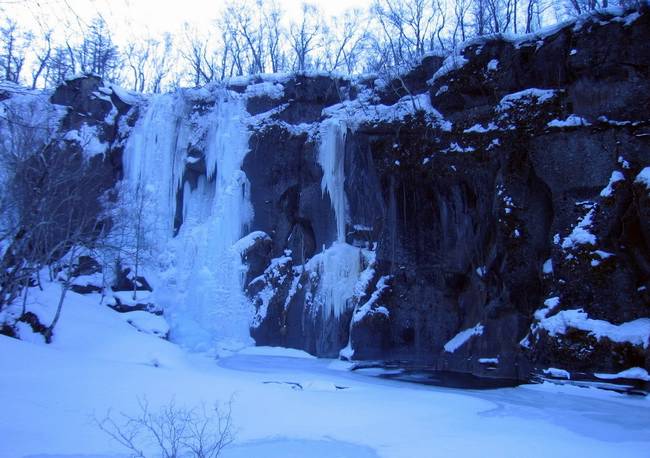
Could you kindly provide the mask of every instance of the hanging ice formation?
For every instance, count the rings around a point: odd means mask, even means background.
[[[337,232],[336,241],[322,253],[315,256],[308,264],[307,269],[319,272],[319,284],[314,299],[315,311],[319,310],[325,320],[332,317],[337,319],[352,306],[357,285],[367,257],[363,251],[346,243],[346,225],[348,217],[348,205],[345,190],[345,146],[347,127],[345,121],[337,118],[328,118],[321,124],[318,160],[323,172],[321,187],[323,195],[328,194],[335,215]]]
[[[148,203],[147,220],[152,229],[147,231],[149,245],[155,248],[159,279],[154,299],[164,307],[166,317],[171,324],[171,339],[192,350],[207,351],[236,348],[253,343],[248,332],[253,307],[243,292],[243,281],[246,271],[239,254],[233,247],[253,217],[249,197],[249,182],[240,167],[248,151],[249,134],[245,124],[248,115],[240,95],[224,89],[214,89],[209,98],[215,105],[205,113],[192,109],[191,94],[183,92],[153,97],[147,109],[130,134],[124,155],[125,178],[134,189],[147,189],[153,200]],[[186,164],[198,160],[187,153],[190,146],[203,152],[206,172],[198,177],[193,186],[183,180]],[[177,198],[182,187],[182,226],[174,236],[174,221],[177,210]],[[201,94],[201,104],[207,103],[206,94]]]
[[[344,121],[336,118],[328,118],[321,124],[318,160],[323,172],[321,187],[323,194],[328,193],[335,215],[337,232],[337,242],[345,243],[345,231],[347,215],[347,201],[344,188],[345,178],[344,162],[345,156],[345,144],[347,127]]]

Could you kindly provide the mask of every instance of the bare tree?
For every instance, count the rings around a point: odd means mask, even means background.
[[[611,5],[638,7],[644,2],[637,0],[374,0],[365,10],[349,10],[333,18],[324,18],[313,5],[304,4],[299,13],[290,18],[285,17],[279,0],[229,0],[221,10],[212,30],[200,30],[186,25],[178,39],[172,40],[171,35],[145,38],[118,49],[112,39],[109,27],[100,15],[87,23],[80,17],[66,25],[67,35],[63,39],[51,32],[27,33],[9,18],[0,27],[0,77],[12,81],[25,81],[27,72],[32,88],[57,86],[69,75],[81,72],[96,74],[107,80],[124,84],[138,91],[156,92],[190,83],[196,86],[231,77],[257,73],[321,69],[352,73],[360,71],[382,71],[391,66],[402,67],[417,64],[423,54],[433,50],[443,50],[475,35],[509,32],[532,32],[549,23]],[[48,30],[39,22],[41,30]]]
[[[285,39],[286,33],[282,26],[282,12],[278,4],[275,0],[271,0],[266,2],[267,7],[263,11],[266,34],[266,42],[267,54],[269,58],[271,66],[271,72],[276,73],[285,70],[286,58],[284,51],[281,46],[281,42]]]
[[[167,76],[171,69],[172,57],[172,40],[171,35],[167,33],[163,37],[162,41],[151,38],[135,43],[129,43],[125,48],[124,54],[125,56],[124,60],[130,70],[128,80],[130,80],[131,88],[135,91],[142,92],[146,91],[156,93],[161,92],[163,80]]]
[[[181,56],[190,67],[190,73],[193,83],[196,87],[214,80],[217,73],[215,58],[215,54],[211,49],[209,45],[210,41],[208,37],[202,34],[187,23],[184,26],[184,43],[179,52]]]
[[[134,43],[130,43],[126,46],[125,53],[125,60],[130,70],[132,86],[132,90],[135,91],[144,92],[146,80],[148,76],[146,72],[148,63],[151,57],[153,44],[151,40],[145,40],[144,42]]]
[[[381,36],[378,42],[383,42],[388,54],[391,58],[387,65],[413,64],[426,52],[438,46],[443,47],[442,32],[446,24],[446,7],[440,0],[375,0],[372,7],[372,11],[381,31]]]
[[[35,51],[35,58],[36,60],[34,68],[32,72],[32,89],[36,88],[39,79],[49,64],[52,53],[52,30],[47,30],[44,34],[41,41],[41,47]]]
[[[472,6],[472,11],[474,23],[475,34],[479,36],[485,35],[488,31],[489,23],[489,15],[487,5],[487,0],[474,0]]]
[[[567,0],[566,5],[569,15],[579,15],[585,12],[592,11],[602,6],[601,2],[597,0]]]
[[[100,429],[125,448],[135,457],[146,458],[149,453],[166,458],[177,458],[188,456],[199,458],[218,458],[223,450],[234,441],[234,435],[230,402],[225,409],[216,404],[210,409],[203,404],[191,409],[177,406],[173,400],[157,411],[152,411],[146,399],[138,399],[139,414],[133,416],[123,413],[116,416],[109,411],[102,420],[95,420]]]
[[[65,154],[49,144],[35,154],[16,159],[14,173],[9,187],[16,199],[16,225],[12,231],[14,235],[9,251],[10,256],[4,255],[5,273],[2,283],[4,297],[16,297],[18,291],[26,285],[25,279],[29,279],[44,266],[49,267],[52,277],[61,280],[62,287],[54,318],[43,335],[49,343],[59,318],[65,297],[75,273],[75,264],[82,247],[92,247],[101,233],[101,222],[97,220],[91,197],[99,182],[79,154]]]
[[[4,25],[0,29],[0,41],[2,44],[2,53],[0,56],[0,63],[2,66],[2,75],[4,79],[17,83],[20,81],[21,74],[26,58],[26,52],[31,42],[33,37],[31,33],[22,31],[19,27],[17,23],[10,19],[7,19]]]
[[[247,64],[246,47],[239,34],[236,19],[230,14],[228,9],[224,9],[221,15],[217,21],[217,28],[219,29],[223,45],[223,50],[221,54],[221,78],[244,75]]]
[[[30,201],[29,196],[37,191],[33,177],[32,156],[43,151],[54,133],[54,129],[49,122],[50,111],[34,100],[26,104],[12,105],[10,101],[3,103],[0,119],[0,130],[3,134],[3,140],[0,144],[0,215],[0,238],[2,249],[0,261],[0,311],[13,302],[24,288],[34,281],[34,275],[38,270],[40,260],[37,252],[38,248],[31,239],[34,232],[40,230],[41,226],[37,227],[24,226],[26,219],[31,217],[32,212],[37,203]]]
[[[167,77],[171,70],[172,64],[172,53],[173,43],[171,35],[168,33],[163,36],[162,41],[154,41],[154,45],[155,49],[154,54],[155,58],[150,61],[150,81],[149,90],[154,93],[160,93],[162,89],[163,80]]]
[[[291,23],[289,34],[290,36],[290,42],[294,55],[294,60],[293,69],[300,72],[308,69],[310,56],[315,49],[318,42],[318,36],[321,30],[320,22],[318,16],[318,10],[312,4],[302,3],[301,14],[298,20]]]
[[[86,32],[82,48],[86,53],[86,63],[84,71],[99,75],[103,79],[113,80],[116,77],[115,72],[120,63],[118,47],[113,43],[110,32],[104,20],[100,17],[95,17]]]
[[[267,24],[265,20],[262,12],[264,5],[264,0],[256,0],[254,4],[246,1],[236,3],[229,3],[226,8],[226,14],[232,18],[230,25],[230,31],[239,42],[242,43],[246,53],[249,57],[248,62],[248,72],[252,74],[257,73],[264,73],[265,67],[265,51],[264,40],[266,36],[266,28]]]
[[[46,328],[44,336],[49,343],[59,318],[66,295],[77,272],[76,266],[78,255],[84,250],[94,248],[100,239],[104,226],[99,214],[99,197],[111,183],[102,174],[102,168],[94,161],[84,156],[83,145],[65,140],[60,136],[54,136],[47,115],[39,114],[43,108],[37,105],[32,113],[21,106],[21,112],[9,113],[5,122],[11,133],[11,141],[1,143],[0,150],[4,171],[3,191],[12,198],[2,209],[5,216],[2,239],[10,241],[1,261],[0,276],[0,309],[11,305],[23,289],[38,280],[37,274],[44,266],[49,269],[51,279],[60,281],[62,288],[53,321]]]
[[[546,10],[551,7],[554,3],[549,1],[541,0],[527,0],[525,14],[525,33],[530,33],[542,27],[543,23],[542,17]]]
[[[156,219],[156,215],[147,211],[155,197],[152,190],[140,185],[134,187],[129,183],[123,181],[118,183],[109,195],[102,196],[102,204],[104,208],[103,216],[112,223],[110,230],[101,242],[103,251],[111,254],[112,260],[118,266],[131,268],[133,288],[133,300],[137,299],[138,283],[141,268],[145,261],[149,259],[151,245],[151,234],[156,233],[162,230],[162,224]]]
[[[46,64],[44,80],[45,78],[45,85],[51,87],[56,87],[64,81],[66,77],[74,73],[74,71],[69,58],[70,56],[67,47],[57,46],[53,51]]]
[[[453,12],[454,10],[455,23],[452,35],[452,41],[455,47],[457,41],[457,34],[460,33],[460,41],[463,42],[468,38],[468,16],[472,4],[471,0],[458,0],[453,3],[454,7]]]
[[[352,9],[345,12],[342,16],[332,18],[330,22],[332,24],[323,31],[324,42],[322,46],[324,50],[328,71],[336,71],[342,69],[351,74],[358,68],[364,43],[367,37],[367,26],[361,25],[368,22],[359,9]]]
[[[488,28],[488,33],[498,33],[502,32],[501,15],[501,0],[485,0],[486,10],[489,18],[487,22]]]
[[[112,40],[111,33],[103,17],[99,16],[94,18],[86,28],[82,31],[83,35],[83,40],[77,44],[75,35],[68,36],[65,42],[65,46],[68,56],[67,62],[70,68],[70,73],[76,73],[78,72],[95,74],[106,80],[114,81],[118,79],[118,72],[121,63],[120,59],[121,55],[118,48]]]

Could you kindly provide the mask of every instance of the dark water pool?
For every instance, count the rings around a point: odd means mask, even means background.
[[[485,390],[511,387],[515,387],[526,382],[520,380],[503,378],[480,377],[473,374],[435,370],[419,367],[401,367],[397,365],[360,365],[352,369],[356,373],[392,380],[426,385],[452,388]]]

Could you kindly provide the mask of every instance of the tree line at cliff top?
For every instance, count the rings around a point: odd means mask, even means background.
[[[598,9],[612,6],[639,7],[643,0],[375,0],[366,9],[350,9],[335,17],[326,18],[315,5],[304,3],[298,14],[288,15],[278,0],[246,0],[227,3],[206,31],[185,23],[181,33],[139,39],[117,45],[118,38],[101,14],[86,22],[74,12],[76,26],[63,33],[39,22],[39,31],[27,29],[7,15],[0,29],[0,78],[36,88],[54,87],[74,74],[91,73],[135,91],[156,93],[182,86],[197,86],[234,77],[264,73],[319,71],[352,74],[389,72],[393,69],[411,65],[428,52],[448,52],[461,42],[473,37],[498,33],[529,33],[564,19]]]

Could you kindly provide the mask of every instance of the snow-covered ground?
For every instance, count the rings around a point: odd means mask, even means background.
[[[489,456],[508,457],[536,456],[643,457],[650,451],[650,400],[592,389],[546,384],[484,391],[448,389],[387,380],[347,371],[347,363],[313,358],[299,350],[252,348],[216,360],[203,355],[187,353],[163,339],[137,331],[122,315],[98,304],[97,296],[82,296],[70,292],[52,345],[0,337],[0,458],[105,458],[128,457],[128,453],[99,430],[92,418],[101,418],[109,411],[138,414],[138,399],[146,398],[152,408],[167,405],[172,399],[180,407],[231,401],[236,441],[224,451],[224,458],[322,457],[335,458],[393,458]]]

